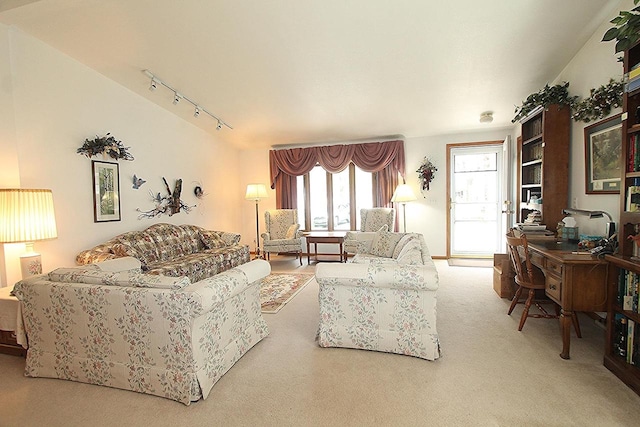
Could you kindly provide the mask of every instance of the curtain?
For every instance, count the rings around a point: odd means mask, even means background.
[[[405,180],[405,166],[404,143],[400,140],[394,141],[341,145],[275,150],[269,152],[271,188],[276,190],[276,203],[278,209],[295,208],[297,203],[297,187],[295,177],[309,173],[317,163],[330,173],[337,173],[343,170],[352,162],[366,172],[383,172],[382,177],[378,179],[377,198],[375,202],[377,206],[390,206],[390,200],[394,190],[398,183],[398,174]]]

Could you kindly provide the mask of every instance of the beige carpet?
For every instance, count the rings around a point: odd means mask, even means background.
[[[304,288],[313,278],[313,274],[305,273],[272,273],[264,279],[261,285],[260,296],[260,300],[262,313],[276,314],[282,307],[294,298],[296,294]]]
[[[445,261],[436,260],[442,283],[438,292],[438,327],[443,353],[439,360],[431,362],[411,357],[358,350],[318,347],[314,340],[318,323],[318,288],[314,279],[276,315],[265,315],[271,334],[248,352],[213,388],[207,400],[186,406],[166,399],[103,387],[53,379],[23,377],[24,360],[14,356],[0,355],[0,426],[358,426],[637,426],[640,419],[640,398],[602,365],[604,332],[585,316],[580,316],[583,339],[572,337],[571,360],[560,360],[561,341],[557,320],[529,319],[521,333],[516,330],[522,305],[516,308],[512,316],[507,316],[508,301],[498,298],[492,288],[492,269],[449,266]],[[278,272],[295,271],[312,272],[312,267],[299,267],[296,261],[271,261]]]

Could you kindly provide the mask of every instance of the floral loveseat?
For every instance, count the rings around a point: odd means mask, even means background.
[[[248,245],[239,245],[240,235],[221,231],[210,231],[194,225],[175,225],[164,223],[157,223],[142,231],[133,231],[124,233],[77,255],[76,260],[78,264],[94,263],[116,258],[130,256],[139,260],[145,273],[177,277],[188,276],[192,283],[250,261],[250,254]]]
[[[63,268],[18,282],[13,292],[21,302],[25,329],[28,340],[25,376],[58,378],[130,390],[169,398],[186,404],[207,397],[214,384],[253,346],[268,334],[268,328],[262,316],[259,299],[260,283],[270,272],[269,262],[255,260],[192,284],[187,277],[176,278],[141,273],[139,262],[132,258],[122,258],[112,261],[71,268]]]
[[[317,265],[316,276],[319,287],[320,318],[317,340],[321,347],[345,347],[395,353],[414,356],[433,361],[440,357],[440,348],[436,325],[436,292],[438,288],[438,274],[422,235],[414,233],[396,233],[381,231],[367,234],[370,238],[359,243],[359,251],[349,264],[321,263]]]

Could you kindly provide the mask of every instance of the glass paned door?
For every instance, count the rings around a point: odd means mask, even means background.
[[[495,253],[500,251],[503,231],[502,220],[502,188],[501,183],[503,162],[502,158],[503,150],[502,145],[487,145],[471,147],[456,147],[451,150],[449,170],[451,175],[450,202],[450,256],[491,256]]]

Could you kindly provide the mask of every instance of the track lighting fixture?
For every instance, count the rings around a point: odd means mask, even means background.
[[[150,71],[145,69],[141,71],[151,79],[149,90],[154,91],[159,84],[174,92],[173,104],[176,105],[182,100],[191,104],[194,106],[194,117],[198,118],[201,112],[202,112],[208,115],[217,121],[216,130],[220,130],[224,126],[230,129],[234,128],[224,121],[208,111],[199,104],[178,92],[178,91],[157,77]]]

